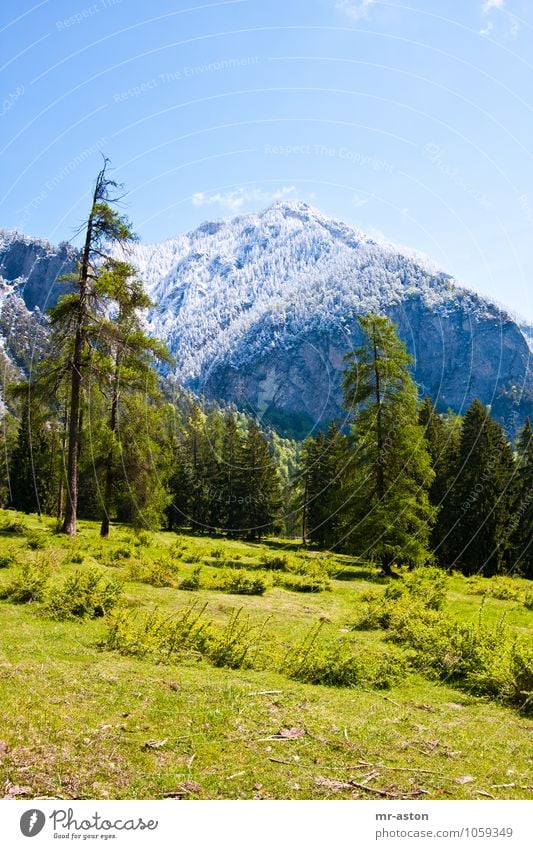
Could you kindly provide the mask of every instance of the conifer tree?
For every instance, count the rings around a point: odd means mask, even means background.
[[[11,506],[28,513],[53,513],[61,471],[60,443],[57,424],[54,420],[52,414],[34,394],[30,384],[21,384],[17,389],[17,394],[22,396],[22,406],[16,442],[10,461]]]
[[[91,341],[98,336],[101,316],[108,305],[106,298],[102,298],[97,286],[100,264],[109,258],[109,244],[114,243],[125,243],[133,238],[129,222],[112,207],[120,199],[115,196],[117,184],[107,176],[109,162],[106,158],[95,183],[91,206],[85,228],[84,244],[77,273],[71,277],[74,288],[72,292],[61,297],[56,305],[50,312],[54,336],[54,358],[61,360],[61,368],[67,372],[69,387],[68,432],[66,488],[66,510],[62,529],[65,534],[74,535],[76,531],[78,496],[78,462],[80,450],[79,446],[83,403],[82,395],[89,366],[89,349]]]
[[[351,431],[353,443],[351,490],[347,495],[346,520],[350,527],[350,547],[358,553],[364,553],[378,560],[384,572],[391,576],[393,562],[416,564],[429,559],[428,542],[436,511],[429,503],[428,493],[434,477],[422,427],[418,422],[418,404],[416,387],[410,373],[411,360],[390,319],[370,314],[359,318],[363,339],[362,345],[346,357],[347,367],[344,376],[345,406],[350,412],[352,420]]]
[[[223,519],[221,525],[227,532],[229,536],[238,536],[242,528],[242,519],[245,485],[243,463],[245,459],[243,455],[243,439],[233,412],[229,412],[225,415],[222,442],[222,466],[220,488],[221,515]]]
[[[281,503],[280,480],[269,450],[268,444],[257,423],[251,419],[249,423],[242,451],[243,480],[242,529],[251,540],[259,539],[272,531]]]
[[[117,443],[119,420],[119,408],[121,396],[131,397],[132,393],[141,394],[147,404],[159,395],[155,366],[156,360],[170,360],[168,353],[162,344],[148,336],[143,330],[140,313],[152,305],[144,290],[142,282],[138,279],[134,268],[126,262],[113,259],[107,261],[95,280],[95,293],[101,299],[107,299],[116,305],[116,314],[101,322],[99,335],[96,341],[98,352],[92,363],[105,392],[108,396],[108,429],[107,436],[108,450],[105,457],[105,467],[103,491],[103,512],[100,533],[103,538],[108,536],[116,475]]]
[[[448,566],[461,569],[467,575],[478,573],[490,576],[504,570],[509,558],[509,535],[508,531],[511,490],[514,468],[513,453],[502,427],[492,418],[484,405],[477,398],[472,403],[464,418],[459,449],[459,467],[454,486],[453,507],[454,522],[450,532],[448,542],[452,559]]]
[[[419,422],[423,426],[435,476],[429,491],[430,502],[437,510],[436,520],[431,532],[431,548],[439,564],[445,569],[451,561],[450,536],[454,521],[454,487],[459,467],[458,461],[461,430],[461,418],[455,414],[450,412],[444,416],[437,414],[430,399],[425,397],[421,405],[419,413]]]
[[[340,541],[341,511],[343,496],[343,474],[346,464],[346,441],[333,421],[329,426],[327,434],[320,432],[315,439],[308,439],[304,449],[305,501],[304,508],[305,524],[304,531],[305,539],[323,548],[332,548]]]
[[[530,420],[527,418],[517,440],[518,455],[516,489],[509,526],[512,549],[512,565],[517,567],[526,578],[533,579],[533,432]]]

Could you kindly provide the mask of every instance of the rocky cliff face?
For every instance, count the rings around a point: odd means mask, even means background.
[[[206,397],[236,403],[286,431],[302,436],[316,424],[343,415],[340,385],[344,354],[359,344],[358,315],[372,310],[392,317],[415,360],[415,376],[422,392],[434,398],[439,408],[463,411],[474,397],[480,397],[511,432],[532,412],[533,385],[527,333],[496,304],[464,288],[422,256],[369,236],[326,217],[302,202],[279,202],[260,213],[243,216],[228,222],[208,222],[190,233],[157,245],[132,245],[129,259],[138,267],[156,307],[147,318],[150,331],[166,342],[178,361],[178,378]],[[44,243],[11,236],[0,240],[0,272],[9,282],[9,289],[23,297],[29,311],[58,297],[57,276],[73,267],[76,254],[66,245],[54,249]]]
[[[59,294],[68,288],[59,278],[75,269],[77,253],[70,245],[63,244],[55,248],[44,241],[27,237],[19,233],[0,230],[0,362],[2,366],[3,384],[21,373],[28,373],[45,346],[48,331],[45,310],[56,301]]]
[[[43,312],[56,301],[60,293],[66,291],[67,285],[59,279],[74,269],[77,256],[76,250],[66,242],[54,247],[42,240],[27,237],[19,233],[0,230],[0,275],[23,299],[28,310],[32,311],[37,307]]]

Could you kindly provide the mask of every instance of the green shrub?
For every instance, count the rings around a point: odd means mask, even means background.
[[[40,550],[46,547],[47,543],[47,537],[45,533],[37,531],[35,531],[27,534],[27,543],[28,547],[32,550]]]
[[[215,580],[213,584],[213,588],[232,594],[257,595],[262,595],[268,587],[265,577],[257,573],[251,573],[244,569],[235,570],[224,570]]]
[[[175,662],[185,658],[204,658],[217,667],[249,668],[262,665],[261,655],[264,645],[270,643],[263,637],[267,621],[261,625],[252,625],[247,617],[243,619],[241,610],[233,613],[225,628],[218,628],[205,621],[204,614],[207,605],[200,607],[196,604],[192,604],[173,616],[165,616],[156,609],[142,616],[123,610],[110,620],[104,645],[107,649],[114,650],[126,655],[132,655],[166,663]]]
[[[78,565],[83,563],[85,559],[85,557],[84,553],[80,550],[76,551],[73,551],[70,556],[70,562]]]
[[[150,546],[153,542],[153,534],[146,530],[142,529],[135,528],[129,538],[135,547],[146,547]]]
[[[501,600],[519,600],[521,596],[521,589],[515,579],[505,576],[497,576],[489,578],[484,578],[476,576],[468,580],[469,592],[472,594],[486,596]]]
[[[521,588],[514,579],[507,577],[500,576],[489,579],[489,595],[493,598],[501,600],[511,600],[515,601],[520,599],[521,595]]]
[[[369,687],[377,689],[386,689],[405,678],[409,668],[406,654],[394,646],[372,646],[357,644],[347,639],[330,639],[322,643],[318,640],[323,625],[319,623],[312,629],[299,646],[289,652],[283,662],[281,671],[290,677],[309,683],[340,687]]]
[[[8,551],[0,554],[0,568],[8,568],[17,564],[18,563],[16,555],[13,551]]]
[[[221,564],[227,569],[243,569],[243,562],[239,559],[234,558],[232,559],[222,559]],[[219,565],[218,563],[215,565]]]
[[[511,686],[510,699],[514,702],[518,704],[525,713],[530,714],[533,712],[533,648],[524,642],[516,640],[511,647]]]
[[[242,619],[242,609],[233,613],[227,625],[222,631],[212,635],[212,639],[209,646],[208,657],[215,667],[226,667],[234,669],[241,668],[261,668],[263,664],[260,658],[266,644],[270,646],[270,641],[264,640],[264,634],[268,619],[260,625],[252,625],[248,617]]]
[[[272,555],[265,553],[261,555],[260,560],[263,569],[277,571],[287,571],[289,560],[288,556],[280,554]]]
[[[436,567],[425,566],[414,569],[399,580],[391,582],[386,587],[384,595],[385,599],[397,599],[406,595],[422,601],[425,607],[436,610],[442,609],[446,596],[448,577],[444,571]]]
[[[299,592],[308,593],[317,593],[331,590],[331,583],[327,577],[317,571],[316,573],[310,573],[306,575],[300,575],[288,576],[280,582],[287,589]]]
[[[5,520],[0,527],[0,533],[4,535],[23,535],[27,533],[29,529],[25,521],[16,516]]]
[[[155,587],[168,587],[175,586],[177,569],[173,562],[163,558],[153,561],[147,558],[140,557],[128,560],[127,577],[129,580],[149,584]]]
[[[183,558],[185,563],[189,564],[192,564],[202,562],[202,556],[195,552],[193,552],[188,554]]]
[[[202,568],[201,566],[196,566],[192,571],[191,575],[185,577],[180,583],[179,587],[183,590],[192,591],[196,591],[200,589],[202,584],[202,580],[201,576]]]
[[[30,563],[24,563],[8,585],[4,587],[0,590],[0,598],[4,599],[16,604],[22,604],[32,602],[37,602],[42,600],[49,580],[50,570],[46,561],[38,561]]]
[[[108,556],[110,561],[121,561],[126,559],[130,559],[133,555],[133,551],[132,547],[128,544],[124,544],[117,547],[110,551]]]
[[[113,609],[119,600],[123,589],[120,584],[113,580],[109,580],[100,569],[89,569],[81,571],[77,571],[72,575],[67,577],[63,583],[50,589],[43,610],[44,614],[56,619],[65,619],[77,617],[84,618],[95,618],[102,617]]]
[[[525,592],[523,602],[524,606],[529,610],[533,610],[533,589],[527,589]]]

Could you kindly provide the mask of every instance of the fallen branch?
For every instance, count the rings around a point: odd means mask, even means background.
[[[388,798],[399,799],[412,798],[414,794],[395,794],[388,791],[380,790],[379,789],[370,787],[364,784],[358,783],[353,781],[349,781],[350,786],[384,797]],[[420,795],[420,793],[427,793],[427,791],[419,790],[416,795]]]
[[[280,690],[267,690],[263,691],[259,691],[246,694],[250,697],[255,696],[265,695],[282,694],[283,694],[284,691]]]

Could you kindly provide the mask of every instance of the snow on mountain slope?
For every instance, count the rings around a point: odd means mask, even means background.
[[[443,408],[463,409],[476,394],[491,405],[501,419],[521,419],[531,406],[530,354],[523,332],[499,306],[461,287],[425,257],[383,241],[379,241],[327,217],[300,201],[279,201],[260,213],[242,216],[226,222],[207,222],[189,234],[155,245],[134,245],[130,259],[136,264],[156,306],[148,318],[151,332],[165,340],[178,359],[178,376],[206,395],[251,407],[263,414],[276,411],[304,412],[310,421],[341,414],[340,374],[343,354],[358,343],[357,314],[372,311],[389,314],[398,324],[400,332],[416,359],[416,376],[422,391],[430,393]]]
[[[130,253],[157,307],[150,317],[152,332],[166,340],[180,359],[179,371],[184,380],[198,377],[212,358],[226,352],[235,354],[240,340],[266,316],[275,330],[273,339],[257,337],[231,361],[251,358],[266,344],[292,345],[294,334],[312,326],[329,325],[335,320],[344,327],[350,313],[358,313],[398,303],[416,291],[423,293],[427,303],[437,309],[449,297],[451,277],[439,272],[428,260],[414,254],[410,255],[387,243],[380,243],[341,223],[328,219],[301,201],[277,202],[262,213],[243,216],[228,222],[207,223],[188,235],[156,245],[135,245]]]

